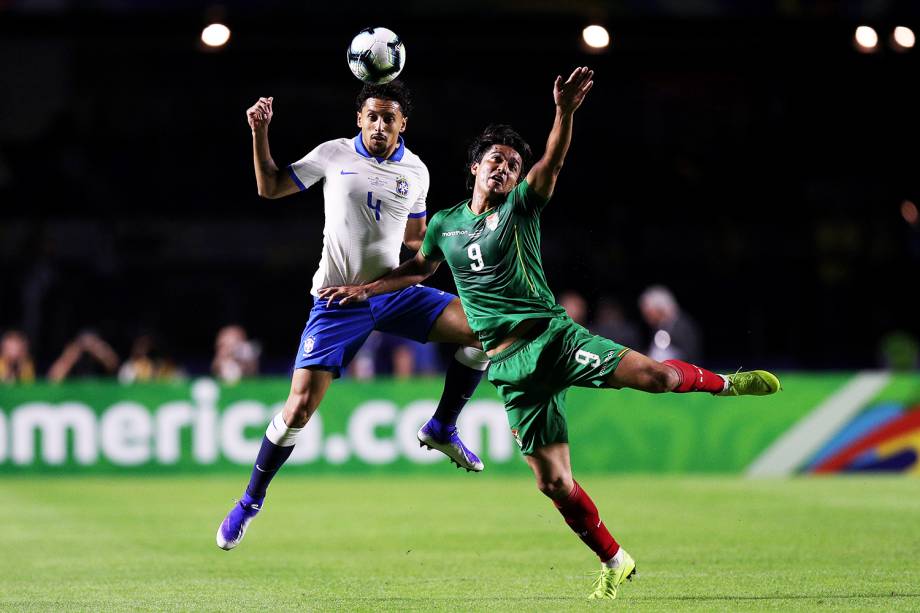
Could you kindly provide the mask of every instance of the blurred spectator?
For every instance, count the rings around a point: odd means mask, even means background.
[[[367,380],[379,375],[390,375],[399,379],[406,379],[416,375],[432,374],[438,372],[441,366],[437,343],[422,343],[374,330],[368,338],[353,360],[348,370],[348,374],[356,379]]]
[[[164,381],[172,381],[185,378],[185,373],[162,350],[161,344],[153,334],[142,334],[136,337],[132,345],[130,356],[119,369],[118,378],[121,383],[126,384],[137,382]]]
[[[432,374],[439,371],[440,361],[436,343],[423,343],[393,335],[385,334],[378,353],[377,366],[378,372],[388,372],[398,379],[406,379],[416,375]]]
[[[879,347],[882,367],[897,371],[910,371],[916,369],[920,360],[920,345],[915,337],[903,331],[896,331],[888,334],[882,338]]]
[[[236,382],[242,378],[258,374],[258,367],[261,348],[256,342],[249,340],[245,329],[238,325],[229,325],[220,329],[216,338],[215,347],[215,354],[212,364],[212,373],[219,379],[226,382]]]
[[[349,376],[359,380],[368,380],[373,379],[376,375],[376,357],[379,352],[383,337],[383,333],[375,330],[367,338],[358,351],[348,368],[347,372]]]
[[[671,291],[662,285],[649,286],[639,297],[640,310],[652,333],[652,340],[646,354],[655,360],[680,359],[695,363],[701,359],[701,340],[697,325],[689,316],[683,313]]]
[[[558,304],[563,307],[571,319],[584,327],[587,323],[587,303],[582,295],[577,292],[571,290],[567,290],[560,295],[558,299]]]
[[[415,352],[413,347],[406,343],[400,343],[395,346],[391,355],[393,367],[393,376],[398,379],[407,379],[413,376],[416,366]]]
[[[94,331],[87,330],[82,332],[66,346],[62,354],[52,365],[48,373],[48,379],[54,382],[59,382],[69,377],[88,377],[113,375],[118,369],[120,360],[110,345],[106,342]]]
[[[589,327],[592,333],[611,339],[624,346],[632,348],[639,348],[641,340],[637,325],[626,318],[621,304],[610,296],[603,296],[598,300],[595,310],[595,315]]]
[[[31,357],[28,338],[21,332],[17,330],[8,330],[0,340],[0,383],[30,383],[34,381],[35,377],[34,363]]]

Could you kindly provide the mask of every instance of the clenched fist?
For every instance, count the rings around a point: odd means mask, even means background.
[[[246,111],[246,115],[248,123],[252,131],[262,130],[267,129],[272,117],[273,113],[272,105],[273,101],[273,97],[260,97],[258,101]]]

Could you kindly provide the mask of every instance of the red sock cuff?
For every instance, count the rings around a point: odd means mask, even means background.
[[[724,379],[719,375],[710,371],[680,360],[666,360],[663,363],[675,369],[678,373],[681,379],[679,384],[673,391],[678,393],[695,392],[703,392],[716,393],[721,392],[724,388]]]
[[[558,501],[554,500],[553,503],[556,507],[556,508],[561,510],[578,503],[579,498],[583,492],[578,483],[573,480],[573,487],[569,494],[563,499]]]

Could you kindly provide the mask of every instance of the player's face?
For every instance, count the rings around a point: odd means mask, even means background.
[[[397,147],[400,133],[405,132],[407,119],[403,114],[398,102],[373,98],[368,98],[357,116],[357,125],[361,129],[363,142],[369,153],[377,157],[389,157]]]
[[[476,189],[489,195],[502,195],[507,194],[516,186],[522,167],[522,158],[515,149],[506,145],[495,144],[483,156],[481,162],[471,165],[471,173],[476,176]]]

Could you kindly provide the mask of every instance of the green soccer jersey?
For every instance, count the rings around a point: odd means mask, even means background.
[[[533,191],[525,180],[515,187],[501,205],[478,215],[471,212],[469,200],[435,214],[430,221],[421,251],[425,258],[446,261],[452,272],[469,323],[487,351],[492,348],[520,322],[527,319],[555,317],[566,312],[557,304],[545,278],[540,250],[540,214],[547,201]]]

